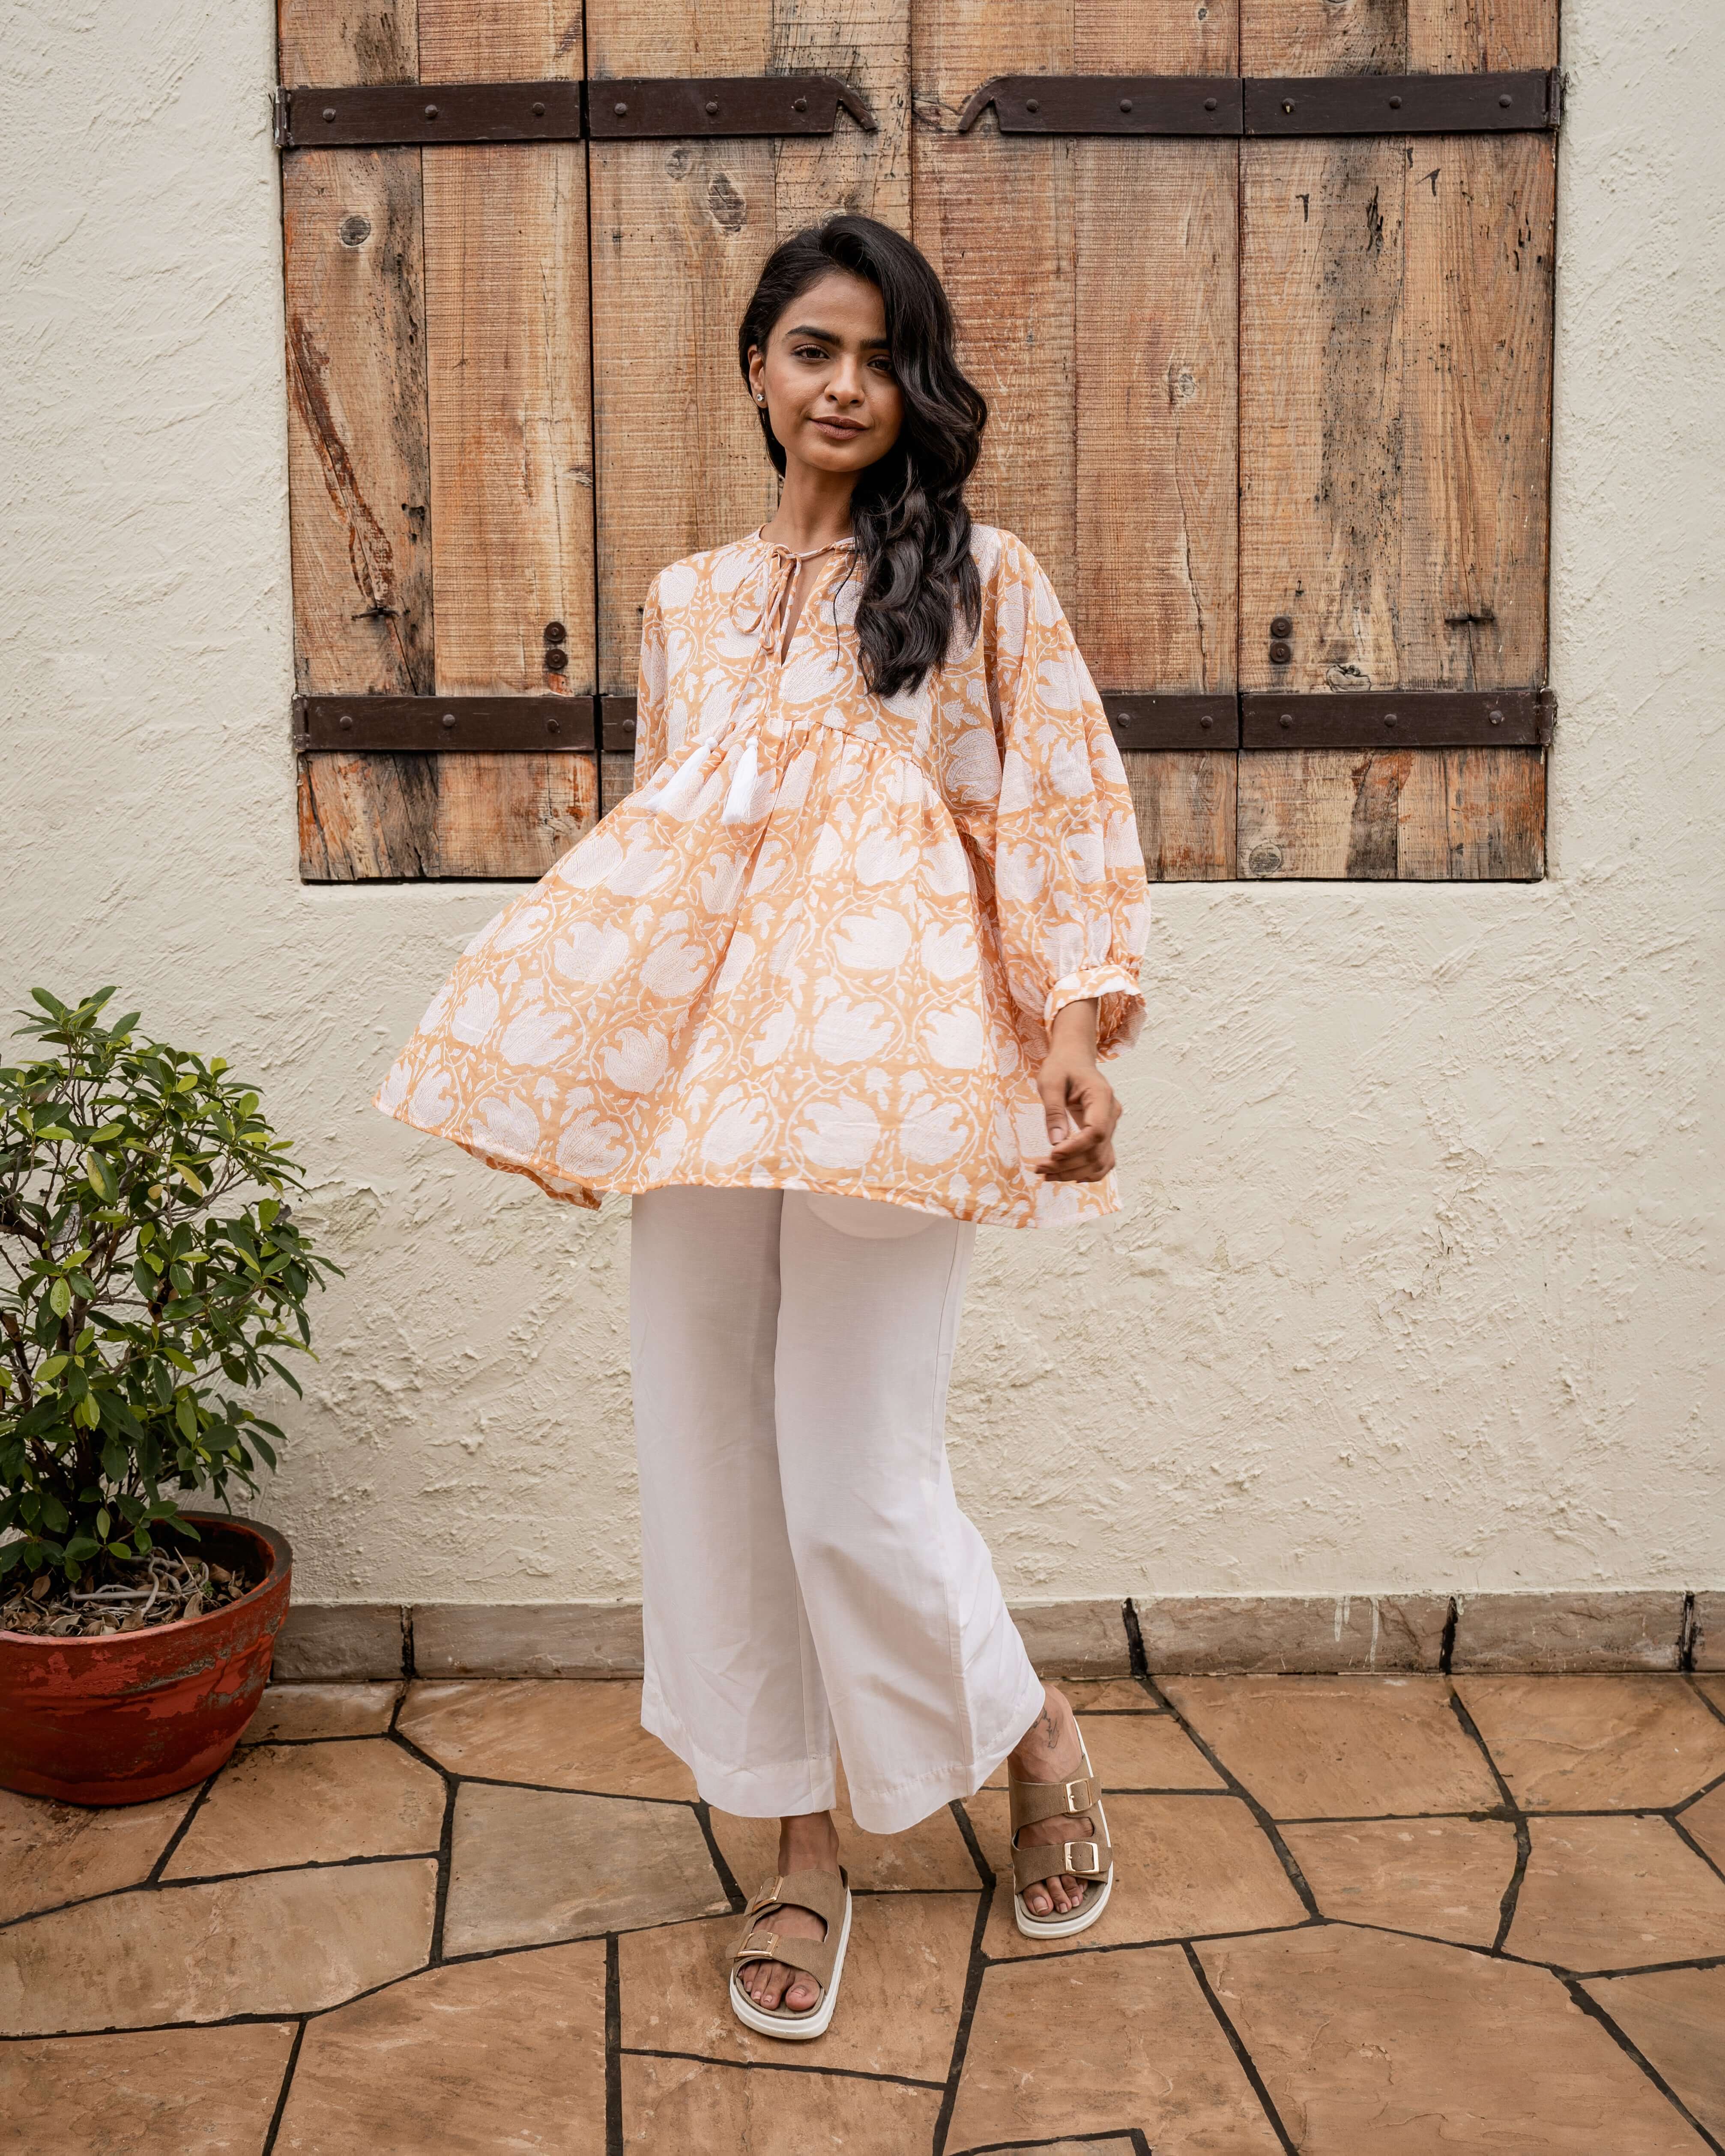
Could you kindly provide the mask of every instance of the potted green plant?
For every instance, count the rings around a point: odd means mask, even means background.
[[[21,1030],[37,1045],[25,1060],[0,1067],[0,1786],[90,1804],[137,1802],[190,1785],[225,1761],[259,1697],[289,1597],[291,1552],[279,1533],[227,1514],[182,1511],[181,1499],[206,1491],[225,1507],[234,1486],[252,1492],[280,1434],[249,1398],[271,1375],[300,1390],[281,1354],[311,1353],[307,1297],[336,1268],[314,1250],[284,1201],[302,1177],[259,1111],[259,1097],[224,1063],[135,1036],[136,1012],[107,1021],[108,988],[69,1006],[39,988]]]

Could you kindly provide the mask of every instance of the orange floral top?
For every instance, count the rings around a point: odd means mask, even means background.
[[[635,789],[472,941],[376,1096],[382,1111],[578,1204],[667,1184],[797,1188],[875,1198],[963,1219],[1028,1226],[1117,1210],[1115,1183],[1045,1183],[1024,1165],[1048,1145],[1034,1077],[1054,1014],[1071,999],[1097,997],[1102,1055],[1134,1040],[1143,1020],[1137,972],[1147,930],[1147,887],[1128,787],[1099,698],[1051,584],[1029,549],[1009,532],[979,525],[971,538],[984,598],[978,634],[956,624],[945,664],[913,691],[878,698],[860,673],[854,541],[813,551],[805,599],[783,660],[783,626],[801,557],[758,531],[662,569],[648,593],[640,657]]]

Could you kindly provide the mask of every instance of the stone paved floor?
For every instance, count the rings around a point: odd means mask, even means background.
[[[231,1766],[198,1791],[137,1809],[87,1811],[0,1795],[0,2147],[26,2156],[346,2156],[348,2151],[891,2156],[1032,2148],[1071,2156],[1369,2156],[1378,2151],[1511,2156],[1669,2156],[1725,2147],[1725,1676],[1131,1679],[1072,1686],[1109,1799],[1119,1876],[1104,1919],[1064,1952],[1020,1938],[993,1872],[1004,1858],[1005,1796],[996,1786],[891,1840],[847,1833],[855,1927],[834,2028],[806,2048],[753,2039],[728,2014],[721,1987],[732,1911],[771,1866],[771,1829],[701,1806],[682,1767],[637,1727],[638,1686],[547,1681],[284,1687],[271,1691]]]

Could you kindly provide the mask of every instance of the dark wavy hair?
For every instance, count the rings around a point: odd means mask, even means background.
[[[932,265],[911,242],[885,224],[862,215],[840,214],[793,234],[775,249],[764,267],[738,331],[739,361],[747,381],[751,346],[766,352],[771,328],[809,288],[836,269],[866,280],[881,291],[890,359],[903,400],[902,429],[891,451],[859,475],[850,505],[862,588],[856,619],[865,679],[873,693],[885,697],[917,686],[945,655],[957,617],[973,637],[981,624],[980,578],[969,547],[972,521],[962,492],[979,455],[988,403],[956,363],[952,307]],[[768,454],[781,477],[788,461],[763,405],[757,410]]]

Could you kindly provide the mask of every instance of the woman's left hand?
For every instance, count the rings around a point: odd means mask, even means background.
[[[1081,999],[1057,1011],[1050,1029],[1050,1050],[1039,1070],[1036,1082],[1045,1111],[1050,1141],[1049,1153],[1026,1163],[1038,1175],[1049,1181],[1096,1182],[1103,1178],[1116,1165],[1112,1135],[1124,1111],[1096,1065],[1095,1049],[1097,1007],[1095,999]]]

